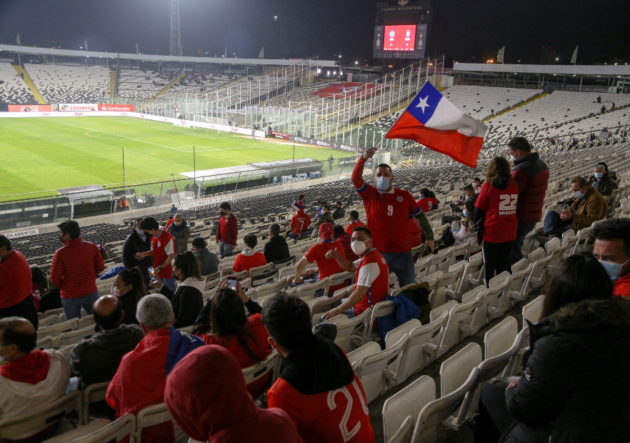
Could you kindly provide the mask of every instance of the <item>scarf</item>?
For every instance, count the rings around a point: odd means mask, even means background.
[[[49,371],[51,359],[49,354],[40,350],[34,350],[34,351],[22,357],[15,361],[0,366],[0,375],[5,378],[17,382],[26,383],[35,385],[46,379]]]
[[[171,233],[174,237],[177,237],[180,231],[184,230],[187,225],[186,221],[183,221],[180,226],[176,226],[174,222],[170,225],[170,229]]]

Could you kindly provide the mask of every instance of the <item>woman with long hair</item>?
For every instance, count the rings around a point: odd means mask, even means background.
[[[455,244],[457,246],[465,243],[467,239],[475,234],[475,227],[473,217],[475,206],[475,202],[469,199],[464,202],[465,207],[462,213],[461,222],[456,221],[452,222],[452,231],[456,241]]]
[[[489,163],[485,180],[475,204],[474,221],[479,230],[480,244],[483,239],[483,254],[485,266],[486,284],[497,274],[510,270],[512,263],[508,258],[516,236],[518,224],[516,214],[516,210],[519,193],[518,185],[511,177],[511,169],[507,160],[502,157],[496,157]]]
[[[261,315],[262,309],[255,301],[249,299],[239,284],[236,291],[229,288],[226,280],[219,285],[215,295],[206,304],[195,322],[194,333],[201,338],[208,344],[220,345],[228,349],[236,358],[241,368],[247,368],[266,359],[272,351],[267,340],[269,336],[262,323]],[[247,386],[253,398],[258,398],[264,391],[270,379],[267,375]],[[243,306],[247,309],[249,316],[246,315]]]
[[[194,254],[190,251],[186,251],[175,256],[172,263],[173,275],[178,283],[177,289],[173,292],[157,277],[158,282],[151,285],[159,290],[159,292],[170,300],[176,317],[173,327],[178,328],[188,327],[193,325],[199,313],[203,307],[203,298],[202,294],[205,287],[205,278],[202,277],[198,262]]]
[[[135,267],[131,269],[126,269],[117,274],[111,292],[115,296],[121,301],[123,309],[124,315],[122,323],[127,324],[139,324],[136,318],[136,313],[137,305],[140,299],[147,294],[144,284],[144,280],[142,272],[139,268]]]

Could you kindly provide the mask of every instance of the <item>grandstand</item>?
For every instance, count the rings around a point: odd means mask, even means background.
[[[26,63],[25,67],[35,85],[47,103],[99,103],[103,97],[108,97],[110,90],[110,70],[105,67],[95,66],[88,67],[55,65],[32,64]]]
[[[36,104],[38,103],[30,89],[22,79],[10,63],[0,62],[0,81],[3,81],[0,85],[0,102],[19,104]]]

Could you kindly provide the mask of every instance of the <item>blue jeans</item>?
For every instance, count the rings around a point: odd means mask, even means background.
[[[167,287],[174,293],[176,289],[175,284],[175,278],[171,277],[173,278],[163,279],[162,280],[163,284]]]
[[[85,310],[87,314],[92,314],[92,306],[95,301],[99,299],[99,295],[98,290],[88,295],[70,299],[61,297],[61,301],[66,319],[67,320],[75,318],[81,318],[81,307]]]
[[[550,233],[554,235],[561,236],[565,232],[571,229],[572,224],[572,220],[561,220],[560,215],[557,211],[549,211],[546,216],[544,222],[544,233],[546,234]]]
[[[416,279],[413,258],[411,251],[398,253],[381,253],[386,261],[389,268],[389,273],[393,272],[398,277],[400,288],[410,284],[414,284]]]
[[[222,258],[226,255],[229,254],[231,254],[233,251],[233,246],[222,242],[220,242],[219,245],[219,251]]]
[[[522,253],[522,249],[525,237],[529,233],[535,228],[536,223],[518,223],[517,233],[515,242],[510,255],[510,259],[511,265],[519,261],[523,258]]]
[[[288,233],[288,237],[294,239],[300,238],[299,237],[299,235],[292,231]]]

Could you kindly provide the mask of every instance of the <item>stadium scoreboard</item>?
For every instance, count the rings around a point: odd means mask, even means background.
[[[430,0],[398,0],[397,2],[381,3],[377,4],[377,13],[374,36],[373,49],[373,57],[383,59],[421,59],[425,57],[427,41],[432,17],[431,13],[432,9]]]

